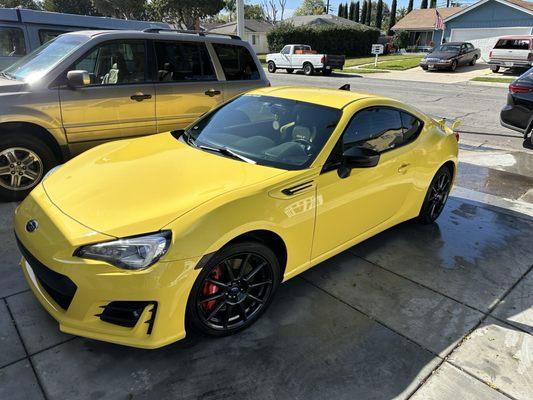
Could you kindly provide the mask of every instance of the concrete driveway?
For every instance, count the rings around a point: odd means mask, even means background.
[[[252,328],[232,337],[217,339],[192,336],[180,342],[155,351],[138,350],[66,335],[59,332],[56,323],[45,313],[29,291],[17,263],[19,256],[12,233],[11,220],[14,204],[0,204],[0,398],[11,399],[307,399],[529,399],[533,389],[532,349],[533,345],[533,209],[527,193],[533,186],[533,155],[520,152],[509,152],[481,147],[462,146],[461,163],[455,189],[438,223],[428,226],[407,222],[370,239],[282,285],[271,308]]]

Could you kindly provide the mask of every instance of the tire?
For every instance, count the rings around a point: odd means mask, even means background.
[[[269,61],[267,65],[268,72],[271,73],[275,73],[277,68],[276,67],[275,63],[273,61]]]
[[[48,145],[38,137],[22,132],[10,132],[1,136],[0,145],[0,200],[5,201],[18,201],[24,199],[29,193],[42,179],[48,170],[58,164],[58,160]],[[18,175],[19,177],[16,182],[12,179]]]
[[[477,56],[474,56],[472,60],[471,60],[469,64],[470,66],[474,66],[476,64],[477,60]]]
[[[454,60],[451,65],[450,68],[450,69],[453,73],[456,69],[457,67],[457,60]]]
[[[427,66],[423,67],[425,66],[420,67],[425,71],[428,71],[428,67]]]
[[[305,75],[310,76],[314,74],[314,67],[309,63],[305,63],[303,66],[303,70]]]
[[[322,69],[322,74],[325,76],[330,76],[332,74],[332,70],[330,69],[324,69],[326,68]]]
[[[499,72],[500,68],[500,66],[496,66],[498,65],[494,66],[491,66],[490,68],[493,73],[495,73]]]
[[[219,337],[231,335],[252,325],[269,306],[281,280],[280,275],[280,266],[277,258],[269,247],[259,242],[242,242],[228,245],[215,254],[202,270],[195,282],[189,296],[187,307],[187,325],[195,331],[206,335]],[[247,260],[244,266],[244,272],[240,271],[243,261]],[[234,279],[231,280],[230,269]]]
[[[292,74],[294,70],[295,69],[289,68],[287,68],[286,71],[288,74]]]
[[[444,208],[451,189],[452,175],[449,169],[445,166],[442,166],[437,172],[431,182],[426,195],[418,217],[418,221],[423,224],[431,224],[438,218]]]

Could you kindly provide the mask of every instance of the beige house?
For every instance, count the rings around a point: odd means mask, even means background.
[[[245,19],[245,33],[242,39],[248,41],[257,54],[268,53],[269,49],[268,50],[267,34],[274,26],[267,22]],[[224,24],[209,29],[209,32],[225,34],[237,34],[237,24],[235,21]]]

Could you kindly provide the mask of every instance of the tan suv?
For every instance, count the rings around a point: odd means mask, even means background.
[[[248,90],[269,85],[262,68],[250,45],[234,36],[229,37],[153,29],[142,31],[84,31],[64,34],[40,47],[0,73],[0,198],[7,200],[21,199],[40,181],[48,170],[87,149],[105,141],[150,134],[183,128],[200,116],[220,103]]]

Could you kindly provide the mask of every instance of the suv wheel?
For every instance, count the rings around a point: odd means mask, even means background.
[[[36,137],[22,133],[9,133],[2,136],[0,147],[0,199],[6,201],[15,201],[22,200],[41,180],[46,172],[58,163],[52,151],[43,141]]]
[[[500,70],[500,66],[496,65],[497,66],[491,66],[490,68],[492,72],[496,73]]]
[[[313,66],[309,63],[306,63],[303,67],[304,74],[308,76],[313,75],[314,71],[314,70]]]
[[[275,73],[276,69],[276,66],[274,62],[273,61],[269,61],[267,65],[267,70],[268,68],[269,73]]]

